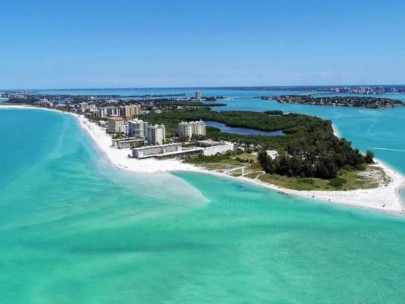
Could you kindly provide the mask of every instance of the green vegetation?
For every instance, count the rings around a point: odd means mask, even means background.
[[[257,179],[266,183],[273,184],[285,188],[297,190],[305,190],[340,191],[360,189],[369,189],[378,187],[381,182],[388,183],[389,181],[382,169],[371,165],[365,165],[362,171],[346,168],[342,169],[337,177],[332,179],[323,179],[314,177],[310,178],[304,177],[290,177],[283,175],[265,173],[258,162],[252,163],[256,157],[256,153],[245,153],[239,154],[229,153],[224,155],[211,156],[207,157],[201,156],[187,160],[187,162],[204,168],[208,170],[213,170],[235,176],[242,176],[242,172],[244,172],[243,176],[252,179]]]
[[[356,170],[364,168],[363,164],[373,162],[372,153],[368,152],[366,157],[362,155],[358,149],[353,149],[350,142],[344,139],[340,139],[329,132],[325,132],[326,128],[323,126],[328,123],[324,121],[318,121],[311,124],[309,132],[304,137],[291,139],[287,146],[286,150],[274,159],[267,155],[267,151],[263,150],[258,154],[258,161],[265,172],[272,174],[286,175],[290,177],[296,176],[303,177],[316,177],[326,179],[337,178],[339,171],[344,168]]]
[[[85,117],[89,120],[93,122],[98,123],[101,121],[103,121],[107,122],[108,119],[105,117],[97,117],[89,114],[85,114]]]
[[[373,163],[374,162],[373,158],[374,160],[374,153],[371,151],[367,151],[365,157],[365,162],[371,164],[369,163]]]
[[[230,152],[223,154],[219,154],[208,156],[199,155],[195,157],[187,159],[185,162],[198,165],[203,165],[209,163],[225,163],[233,165],[237,165],[250,164],[255,162],[255,160],[256,156],[251,154],[244,153],[240,155],[234,152]]]
[[[264,113],[271,115],[283,115],[283,111],[279,110],[269,110],[264,112]]]
[[[351,143],[344,139],[340,139],[334,135],[331,122],[320,118],[297,114],[284,114],[280,111],[268,111],[263,113],[234,111],[224,112],[213,112],[208,109],[184,109],[172,111],[165,111],[140,116],[142,119],[151,123],[165,123],[167,136],[177,136],[178,123],[185,121],[199,120],[220,122],[232,127],[241,127],[267,131],[282,130],[285,135],[272,137],[223,133],[217,128],[207,127],[207,137],[214,140],[225,140],[261,148],[260,153],[228,153],[223,155],[205,156],[199,156],[185,160],[189,163],[205,167],[206,169],[220,171],[231,175],[244,176],[257,179],[284,187],[301,190],[338,190],[366,188],[376,186],[378,182],[359,173],[369,171],[369,164],[373,163],[373,153],[369,151],[363,156],[358,149],[352,148]],[[267,155],[266,149],[275,149],[280,153],[273,159]]]
[[[219,163],[230,159],[230,155],[228,154],[215,154],[217,155],[207,156],[199,155],[193,158],[189,158],[189,159],[185,161],[188,163],[195,164],[214,163]]]
[[[378,97],[374,97],[366,96],[368,97],[350,96],[340,96],[322,97],[316,98],[311,95],[283,95],[281,96],[262,96],[259,98],[267,100],[275,100],[279,103],[299,104],[316,105],[325,106],[323,105],[346,107],[359,107],[376,109],[385,108],[403,107],[405,104],[398,100],[386,98]]]
[[[333,134],[333,130],[330,121],[325,121],[319,118],[300,114],[295,114],[279,115],[280,111],[276,111],[277,114],[267,114],[270,112],[247,112],[241,111],[213,112],[208,109],[186,109],[188,110],[165,111],[161,113],[150,113],[145,115],[141,115],[141,119],[153,124],[160,123],[164,123],[166,127],[166,132],[168,137],[177,136],[178,124],[182,121],[200,120],[221,122],[229,126],[255,129],[265,131],[275,131],[282,130],[286,136],[274,136],[244,135],[225,133],[221,132],[218,128],[211,127],[207,127],[207,137],[216,140],[223,140],[250,145],[250,144],[270,147],[274,149],[286,150],[288,144],[292,139],[304,137],[311,131],[311,126],[316,122],[320,122],[315,126],[323,129],[323,132]]]
[[[127,137],[123,134],[125,133],[120,132],[118,133],[116,133],[112,134],[112,139],[120,139],[125,138]]]
[[[361,189],[370,189],[378,187],[380,181],[384,181],[386,178],[384,172],[379,168],[371,166],[367,166],[366,170],[362,172],[351,170],[352,171],[342,170],[340,173],[339,177],[330,180],[317,178],[288,177],[275,174],[260,174],[250,173],[245,177],[254,178],[258,177],[258,179],[264,182],[276,185],[283,188],[298,190],[305,190],[309,191],[313,190],[328,191],[341,191]]]
[[[347,183],[347,180],[343,178],[337,177],[335,178],[334,178],[329,181],[329,185],[336,188],[340,188],[345,184]]]

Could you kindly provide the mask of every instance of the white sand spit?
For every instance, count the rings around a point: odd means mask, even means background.
[[[80,115],[64,112],[67,114],[73,115],[79,120],[80,124],[88,133],[102,153],[115,165],[122,169],[140,173],[158,174],[159,173],[175,171],[190,171],[230,178],[244,182],[262,186],[284,194],[297,196],[334,203],[395,213],[405,214],[405,205],[400,195],[400,191],[405,188],[405,177],[381,161],[377,161],[376,165],[383,169],[390,182],[386,184],[381,183],[380,187],[373,189],[366,189],[347,191],[300,191],[287,189],[245,177],[235,177],[227,175],[223,173],[205,170],[192,165],[183,163],[179,160],[161,160],[151,159],[139,160],[127,157],[131,154],[131,149],[117,149],[112,146],[111,138],[104,129]],[[7,105],[0,108],[30,108],[47,110],[47,109],[25,106],[11,106]]]

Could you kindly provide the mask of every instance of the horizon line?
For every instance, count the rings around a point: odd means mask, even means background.
[[[343,87],[357,87],[368,86],[372,87],[379,86],[405,86],[405,84],[348,84],[344,85],[257,85],[249,86],[245,85],[235,86],[171,86],[167,87],[163,86],[139,87],[97,87],[67,88],[38,88],[32,89],[24,88],[4,89],[0,89],[0,91],[28,91],[51,90],[122,90],[135,89],[139,90],[144,89],[221,89],[244,88],[307,88],[330,87],[334,87],[338,88]]]

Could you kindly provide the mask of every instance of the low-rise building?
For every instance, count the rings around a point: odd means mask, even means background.
[[[199,146],[204,148],[203,154],[204,156],[208,156],[215,155],[219,153],[221,154],[225,153],[229,151],[233,151],[234,149],[234,144],[229,142],[223,141],[219,141],[206,140],[202,141],[199,141]]]
[[[171,144],[148,146],[137,148],[132,149],[132,157],[139,159],[152,158],[161,159],[179,157],[188,157],[192,155],[198,154],[202,154],[204,149],[196,147],[184,149],[180,143],[171,143]]]
[[[179,143],[171,143],[173,144],[158,145],[141,147],[139,148],[135,148],[132,150],[132,154],[134,158],[139,158],[137,159],[154,157],[158,155],[167,153],[178,152],[182,151],[182,145]]]
[[[125,138],[123,139],[113,139],[112,142],[112,146],[117,148],[120,149],[129,148],[142,147],[144,144],[144,139],[140,138]]]

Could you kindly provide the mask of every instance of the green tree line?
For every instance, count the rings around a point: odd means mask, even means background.
[[[265,172],[272,174],[286,175],[291,177],[295,176],[304,177],[316,177],[326,179],[336,178],[340,169],[361,169],[365,164],[373,162],[374,155],[371,151],[367,151],[366,155],[362,155],[358,149],[354,149],[349,141],[336,137],[333,133],[325,132],[324,125],[329,123],[326,121],[312,122],[309,131],[306,135],[298,138],[294,138],[288,143],[285,151],[273,159],[267,153],[265,149],[259,152],[258,157],[258,161]]]

